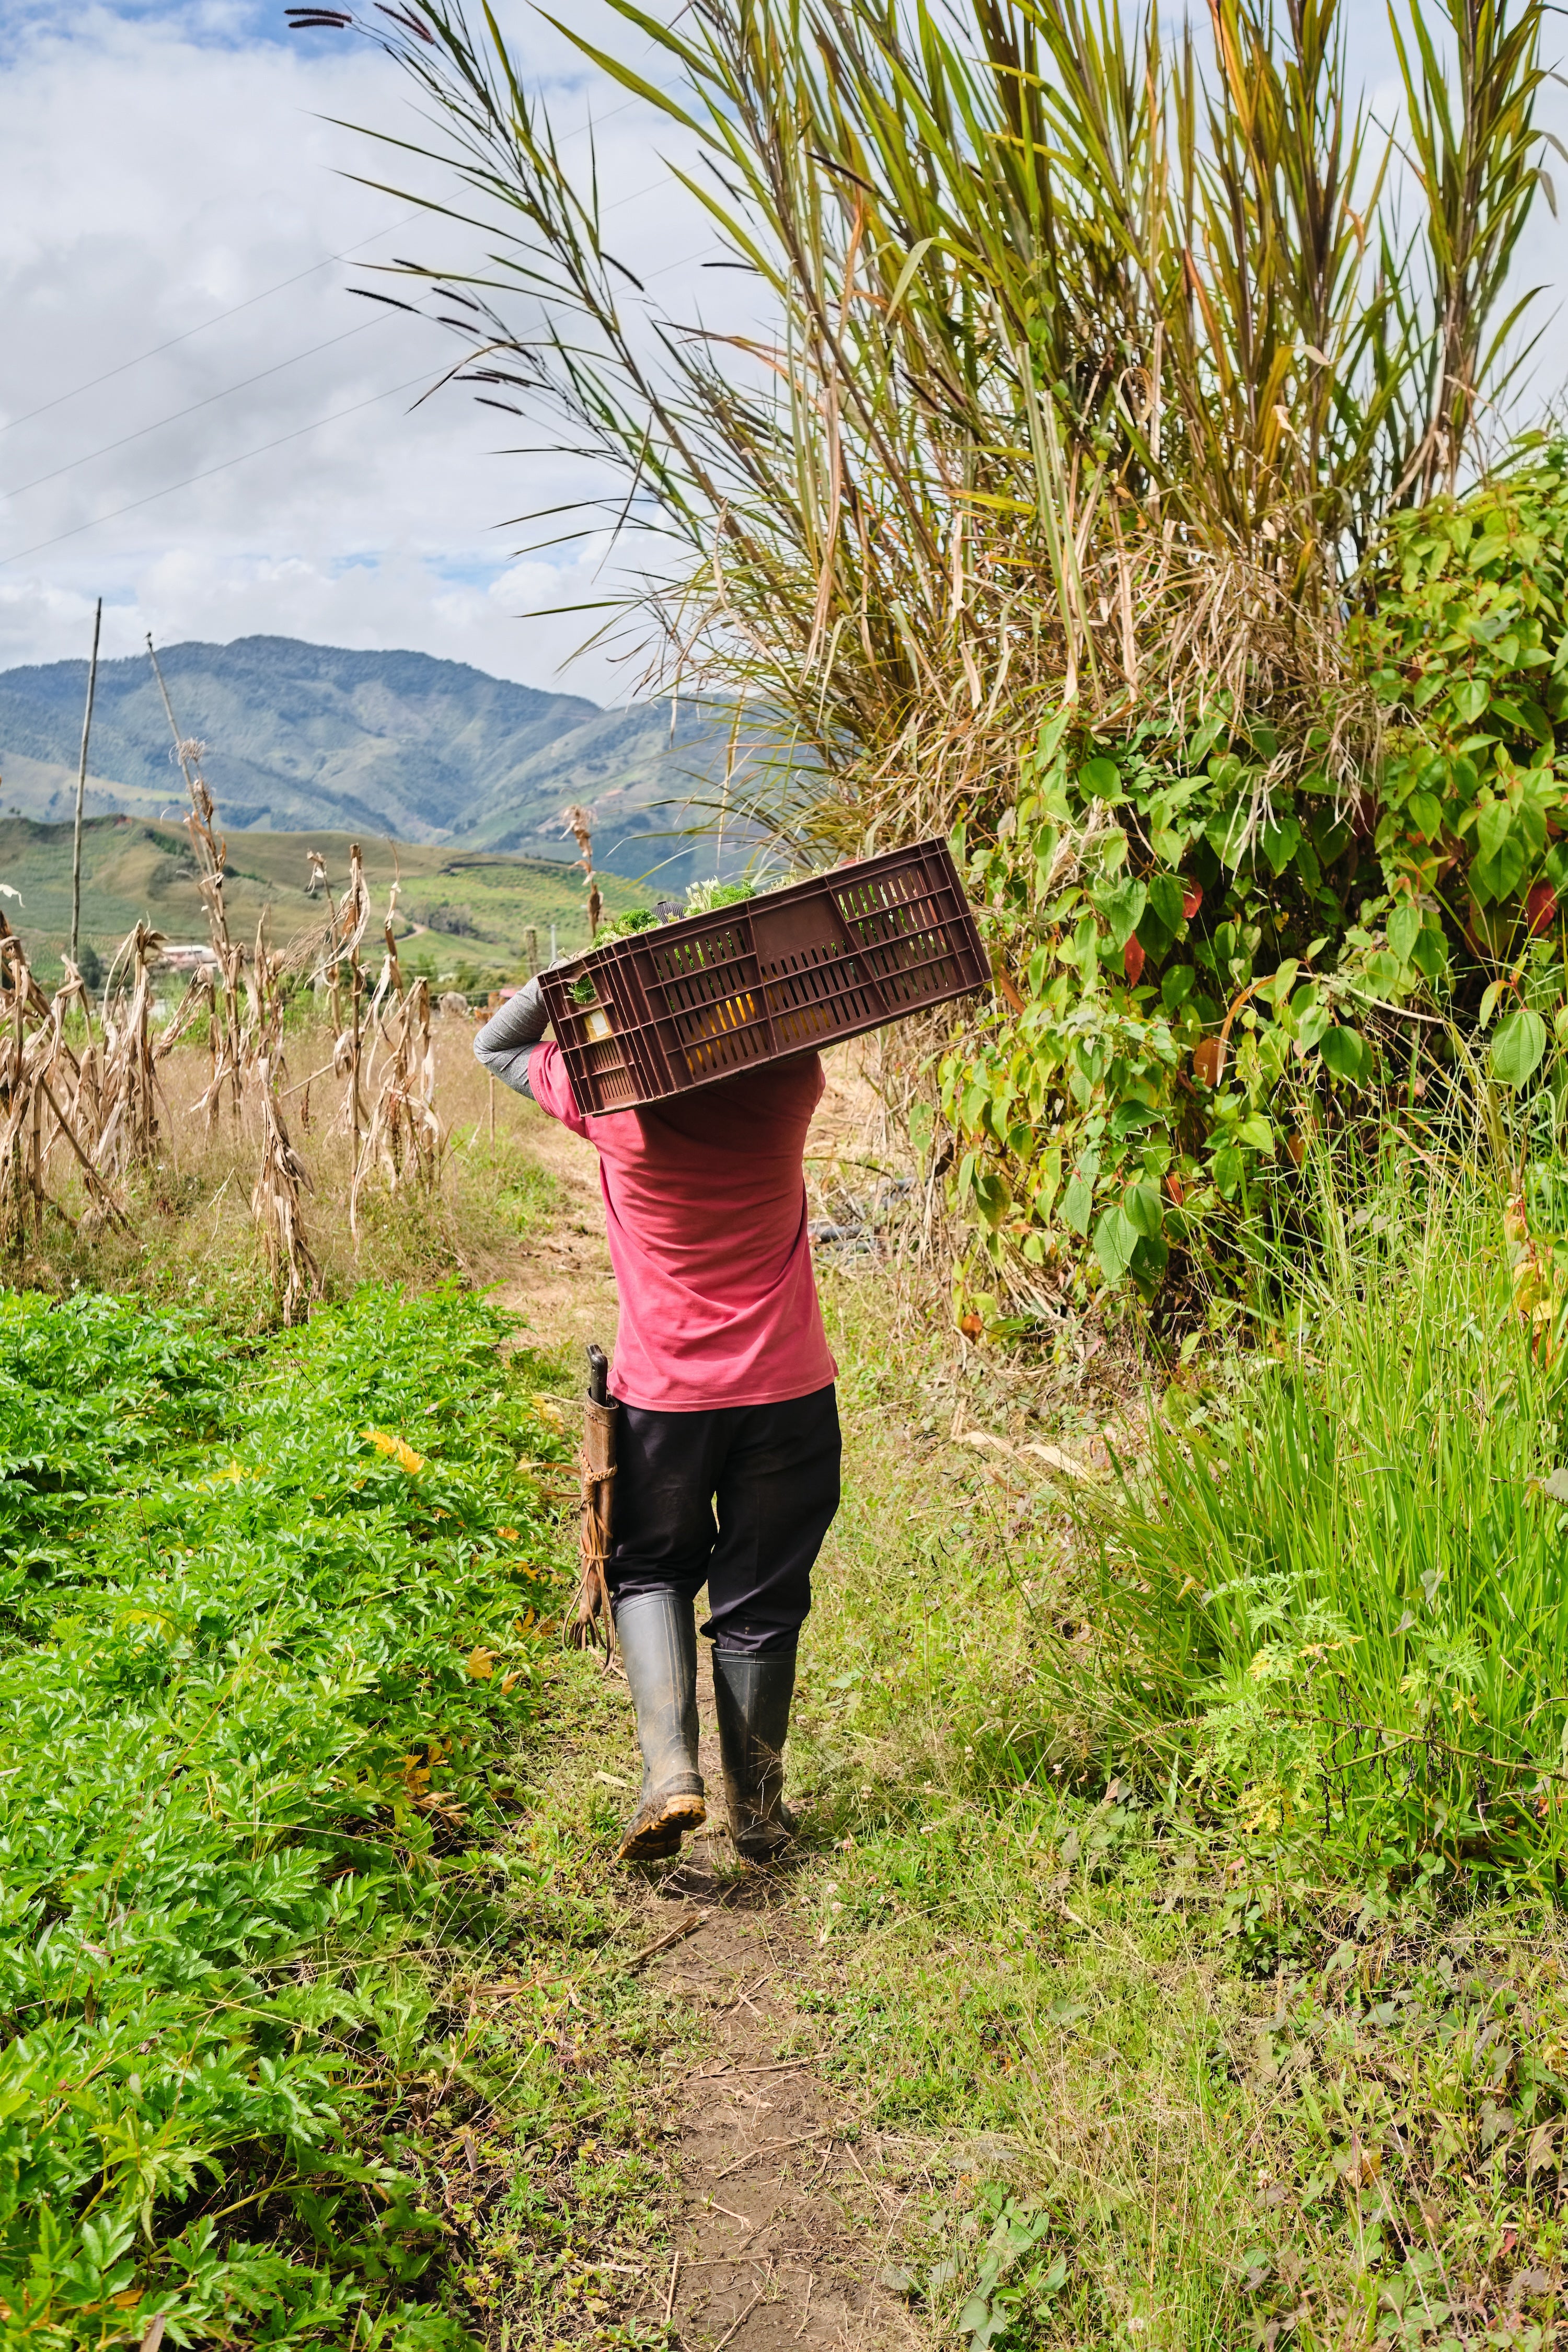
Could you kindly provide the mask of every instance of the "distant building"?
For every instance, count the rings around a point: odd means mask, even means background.
[[[194,973],[207,966],[216,971],[221,969],[216,955],[209,943],[182,944],[170,942],[165,944],[161,953],[158,968],[176,972]]]

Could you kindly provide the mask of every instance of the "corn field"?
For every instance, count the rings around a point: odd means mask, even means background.
[[[310,1235],[309,1176],[290,1132],[291,1097],[308,1123],[311,1086],[324,1077],[342,1089],[331,1126],[351,1142],[350,1223],[357,1245],[361,1203],[370,1187],[435,1194],[447,1140],[436,1108],[429,989],[424,979],[404,982],[394,937],[396,884],[384,919],[385,957],[373,992],[361,958],[372,908],[357,844],[341,897],[327,887],[327,917],[276,950],[263,923],[247,947],[230,940],[223,898],[226,851],[201,768],[202,746],[175,734],[191,803],[186,825],[196,851],[211,952],[165,1023],[156,1021],[161,934],[140,921],[113,955],[99,1008],[73,964],[51,998],[32,976],[24,944],[0,915],[0,1250],[14,1250],[55,1223],[89,1236],[107,1223],[127,1231],[126,1181],[178,1163],[182,1122],[208,1139],[226,1126],[256,1154],[250,1207],[258,1242],[284,1321],[302,1321],[322,1292],[321,1269]],[[331,1060],[296,1083],[289,1073],[284,1013],[291,992],[309,988],[333,1009]],[[183,1115],[171,1103],[161,1072],[176,1048],[205,1036],[206,1081]]]

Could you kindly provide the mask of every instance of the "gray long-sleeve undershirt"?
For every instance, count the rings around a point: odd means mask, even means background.
[[[530,1099],[534,1099],[528,1072],[532,1052],[543,1037],[550,1020],[536,976],[517,992],[476,1034],[474,1050],[478,1060],[494,1076]]]

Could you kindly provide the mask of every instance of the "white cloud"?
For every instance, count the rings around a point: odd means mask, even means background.
[[[454,353],[441,331],[350,298],[368,262],[409,250],[439,260],[465,257],[458,232],[407,218],[409,208],[342,175],[390,163],[321,115],[408,130],[405,85],[385,58],[362,43],[318,34],[309,46],[247,37],[247,20],[230,12],[132,19],[101,9],[25,30],[0,90],[0,493],[7,493],[0,532],[0,664],[81,653],[94,594],[104,593],[106,650],[137,651],[148,628],[163,640],[270,631],[363,646],[414,645],[533,682],[614,699],[625,690],[625,670],[597,655],[559,673],[592,620],[514,618],[529,598],[557,605],[592,593],[593,562],[514,562],[520,532],[497,520],[562,502],[591,479],[578,460],[495,454],[518,430],[456,388],[413,404]],[[659,166],[653,112],[593,83],[547,27],[526,40],[563,117],[599,116],[598,166],[632,266],[668,276],[710,242]],[[90,380],[176,336],[173,347],[92,385]],[[247,306],[202,332],[185,331],[239,303]],[[357,247],[356,264],[312,265]]]

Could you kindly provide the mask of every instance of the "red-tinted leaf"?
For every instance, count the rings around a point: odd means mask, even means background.
[[[1540,936],[1550,928],[1556,916],[1558,901],[1554,888],[1549,881],[1542,879],[1532,886],[1526,898],[1526,911],[1531,936]]]

